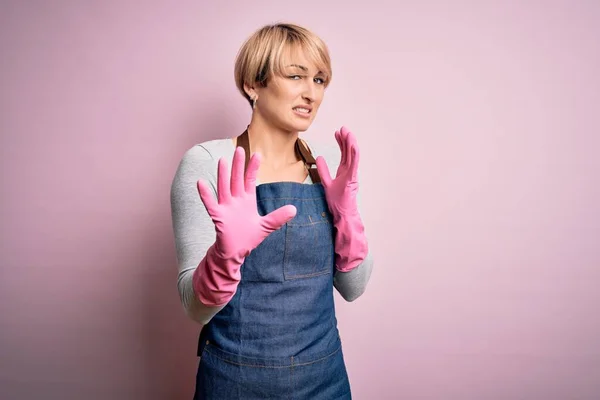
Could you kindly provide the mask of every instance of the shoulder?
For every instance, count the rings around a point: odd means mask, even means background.
[[[216,139],[199,143],[186,150],[181,160],[179,169],[193,170],[206,169],[210,170],[216,167],[220,158],[224,157],[230,159],[233,157],[234,149],[232,141],[229,139]]]
[[[218,160],[223,157],[228,158],[230,163],[233,156],[234,148],[231,139],[216,139],[199,143],[187,149],[184,153],[179,163],[174,179],[176,182],[186,184],[195,182],[199,179],[203,179],[208,182],[211,186],[216,183],[216,179],[218,166]]]
[[[231,156],[234,150],[232,140],[227,138],[228,139],[216,139],[203,142],[197,144],[188,149],[184,154],[182,159],[191,162],[207,162],[213,160],[216,162],[219,158]]]

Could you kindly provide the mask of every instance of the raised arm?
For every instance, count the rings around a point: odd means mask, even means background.
[[[214,224],[199,196],[197,186],[197,181],[202,178],[208,183],[212,192],[216,197],[216,171],[215,162],[209,152],[202,145],[196,145],[187,151],[180,162],[172,183],[170,192],[172,222],[174,234],[178,265],[178,279],[177,283],[180,299],[187,316],[201,324],[205,324],[225,306],[208,306],[201,303],[193,288],[193,273],[206,254],[211,245],[215,242],[216,234]]]
[[[244,173],[245,155],[243,148],[236,148],[230,173],[226,158],[219,159],[215,186],[213,162],[205,160],[205,153],[201,152],[197,159],[188,150],[179,167],[171,191],[172,212],[179,266],[178,286],[181,299],[187,314],[194,320],[205,324],[230,301],[235,294],[242,275],[241,267],[247,255],[254,249],[272,232],[278,229],[296,215],[296,208],[291,205],[286,205],[262,217],[257,212],[255,182],[260,160],[260,154],[254,154]]]
[[[333,216],[336,233],[335,241],[336,263],[336,271],[334,277],[334,285],[343,298],[348,301],[353,301],[363,294],[370,278],[373,266],[373,257],[369,251],[367,238],[360,211],[358,172],[359,151],[356,139],[353,134],[344,127],[335,133],[339,148],[337,152],[330,151],[326,155],[317,157],[317,164],[327,198],[328,204]],[[336,172],[334,178],[330,176],[329,167]]]

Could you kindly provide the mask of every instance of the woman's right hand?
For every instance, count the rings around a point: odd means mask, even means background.
[[[234,153],[230,180],[227,162],[222,158],[218,161],[217,184],[217,200],[215,200],[209,187],[200,179],[197,184],[200,197],[215,225],[216,239],[194,273],[193,284],[196,293],[203,304],[218,306],[227,303],[234,295],[241,277],[240,268],[245,258],[272,232],[278,229],[290,220],[296,215],[296,208],[292,205],[286,205],[264,216],[258,215],[256,197],[256,177],[260,162],[260,155],[256,153],[251,157],[244,177],[245,151],[239,146]]]

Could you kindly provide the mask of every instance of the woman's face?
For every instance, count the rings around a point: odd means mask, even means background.
[[[285,131],[294,132],[306,131],[314,120],[324,95],[325,87],[325,74],[319,70],[301,50],[288,51],[284,59],[283,76],[275,76],[270,79],[266,87],[254,86],[254,94],[258,96],[255,111],[270,124],[277,128]]]

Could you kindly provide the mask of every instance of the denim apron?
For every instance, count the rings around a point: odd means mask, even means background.
[[[334,260],[334,232],[332,220],[310,151],[299,139],[296,144],[296,151],[309,168],[314,184],[287,182],[261,184],[256,187],[258,213],[264,215],[284,205],[291,204],[297,208],[297,214],[291,221],[269,235],[245,260],[241,268],[241,280],[233,298],[201,331],[198,348],[200,359],[197,373],[195,399],[245,399],[344,400],[352,398],[335,315],[333,288]],[[247,130],[238,139],[238,146],[245,148],[247,165],[250,155]]]

